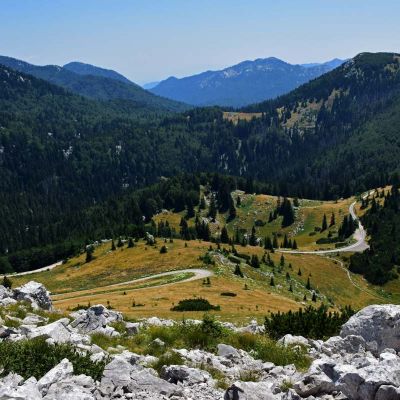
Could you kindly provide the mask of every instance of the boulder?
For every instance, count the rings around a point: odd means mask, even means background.
[[[62,361],[48,372],[39,380],[37,385],[42,394],[46,394],[51,385],[52,385],[72,376],[73,372],[73,366],[71,362],[67,359],[63,359]]]
[[[398,352],[400,349],[400,305],[386,304],[388,305],[373,305],[366,307],[351,317],[342,327],[340,334],[341,337],[345,337],[351,335],[357,335],[362,337],[367,343],[375,342],[376,344],[378,354],[386,348],[391,348]]]
[[[75,330],[69,325],[70,321],[68,318],[62,318],[50,324],[37,327],[30,325],[21,325],[20,328],[21,333],[30,339],[38,337],[42,337],[47,339],[48,343],[54,344],[55,343],[71,343],[77,346],[90,345],[91,340],[88,335],[81,334]]]
[[[7,298],[11,298],[13,295],[12,291],[11,290],[7,288],[2,285],[0,285],[0,300],[2,300]]]
[[[284,346],[301,345],[305,346],[309,346],[309,342],[308,339],[307,339],[302,336],[294,336],[290,334],[287,334],[277,341],[279,342],[278,343]]]
[[[141,327],[141,323],[137,323],[127,322],[125,325],[127,334],[130,335],[135,335],[139,333]]]
[[[218,356],[219,356],[232,359],[233,358],[239,358],[239,354],[237,350],[233,347],[229,345],[223,344],[218,344],[217,348],[217,352]]]
[[[296,382],[293,386],[295,390],[301,397],[305,397],[318,395],[329,394],[336,390],[335,384],[325,373],[321,372],[317,374],[306,375],[301,381]]]
[[[109,310],[102,305],[96,305],[84,310],[80,310],[78,313],[70,314],[76,317],[75,320],[71,323],[71,327],[75,328],[82,333],[91,333],[100,332],[111,336],[115,335],[115,329],[106,326],[111,323],[123,320],[122,314],[113,310]]]
[[[62,380],[51,385],[43,399],[48,400],[56,400],[60,399],[65,400],[95,400],[95,397],[92,392],[95,386],[94,382],[92,378],[84,375],[74,376],[68,377]]]
[[[213,386],[213,379],[209,373],[200,369],[192,368],[182,365],[172,365],[168,366],[163,366],[160,374],[161,378],[162,378],[171,383],[177,384],[178,383],[183,383],[190,386],[193,385],[197,385],[201,383],[211,383]]]
[[[22,320],[22,324],[25,325],[37,325],[45,323],[47,323],[48,320],[49,319],[35,314],[29,313],[28,313],[26,317]]]
[[[271,388],[271,384],[267,382],[249,382],[235,381],[226,391],[224,396],[224,400],[274,400],[278,398],[272,393]]]
[[[4,380],[0,380],[0,399],[30,400],[41,400],[42,396],[37,387],[37,382],[35,378],[30,378],[24,382],[22,378],[19,383],[14,382],[13,384],[10,382],[5,382]]]
[[[30,281],[24,285],[14,289],[13,294],[14,299],[18,301],[26,301],[30,302],[33,308],[36,309],[52,310],[52,302],[49,293],[45,287],[40,283],[34,281]]]
[[[375,398],[374,400],[399,400],[400,398],[400,388],[389,385],[383,385],[381,386],[380,386],[376,393]]]

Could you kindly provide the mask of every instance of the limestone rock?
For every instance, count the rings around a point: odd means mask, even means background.
[[[350,318],[348,322],[343,325],[340,334],[341,337],[345,337],[349,335],[357,335],[362,337],[367,342],[375,342],[377,345],[377,352],[379,353],[386,348],[391,348],[396,351],[400,351],[400,305],[386,304],[388,305],[373,305],[366,307]]]
[[[71,362],[67,359],[63,359],[61,362],[44,375],[38,382],[38,388],[44,395],[48,389],[51,385],[71,376],[73,372],[73,367]]]
[[[96,305],[91,307],[86,310],[80,310],[78,313],[70,314],[76,318],[71,324],[72,327],[75,328],[82,333],[90,333],[99,332],[113,336],[115,333],[115,329],[106,326],[114,322],[123,320],[122,314],[118,312],[108,309],[102,305]]]
[[[160,376],[168,382],[176,384],[180,382],[189,385],[197,385],[201,383],[211,383],[213,386],[213,379],[209,373],[200,369],[192,368],[182,365],[172,365],[168,366],[163,366]]]
[[[27,301],[31,303],[32,307],[37,309],[52,310],[52,302],[49,293],[45,287],[40,283],[34,281],[30,281],[24,285],[14,289],[13,292],[15,300],[20,301]]]
[[[277,341],[284,346],[301,345],[305,346],[309,346],[309,342],[308,339],[307,339],[302,336],[294,336],[290,334],[287,334]]]

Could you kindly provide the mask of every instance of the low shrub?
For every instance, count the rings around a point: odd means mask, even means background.
[[[236,297],[237,295],[236,293],[232,292],[223,292],[219,295],[229,297]]]
[[[100,380],[105,366],[109,359],[97,362],[93,362],[90,358],[90,354],[84,355],[81,354],[69,344],[61,344],[49,345],[44,338],[37,338],[30,340],[23,340],[15,342],[6,341],[0,342],[0,364],[3,369],[0,375],[4,376],[11,372],[17,373],[26,379],[33,376],[38,380],[51,369],[61,362],[66,357],[73,365],[75,375],[84,374],[90,376],[96,380]]]
[[[287,334],[298,335],[314,339],[322,339],[333,336],[338,335],[341,327],[355,312],[351,307],[347,306],[340,312],[329,312],[326,305],[321,305],[318,309],[310,306],[304,309],[300,308],[297,312],[288,311],[287,313],[273,313],[266,317],[265,324],[266,330],[271,337],[277,339]]]
[[[220,310],[220,306],[215,306],[209,303],[209,301],[205,299],[201,298],[196,298],[198,299],[184,299],[180,301],[179,301],[178,305],[175,306],[171,308],[171,311],[201,311]]]

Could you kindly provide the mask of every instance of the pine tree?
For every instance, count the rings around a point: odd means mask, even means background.
[[[111,250],[114,251],[116,250],[116,247],[113,239],[111,242]]]
[[[298,276],[301,276],[302,274],[300,267],[298,271]]]
[[[292,243],[292,249],[296,250],[297,249],[298,249],[297,243],[295,239],[294,239]]]
[[[283,267],[285,263],[285,259],[283,255],[283,253],[280,258],[280,266],[282,266]]]
[[[234,274],[243,278],[243,274],[240,267],[240,266],[239,262],[237,265],[236,263]]]
[[[288,237],[287,239],[287,234],[285,234],[284,237],[284,239],[282,247],[285,248],[289,248]]]
[[[93,246],[88,246],[86,252],[86,263],[88,263],[93,260],[93,256],[94,250]]]
[[[294,212],[290,200],[286,198],[284,198],[282,205],[281,205],[279,211],[278,209],[279,214],[283,216],[282,225],[283,228],[292,225],[294,222]]]
[[[273,242],[272,246],[274,249],[278,248],[278,244],[277,237],[275,234],[273,237]]]
[[[323,216],[322,226],[321,227],[321,231],[325,231],[326,230],[328,226],[327,225],[327,218],[325,213]]]
[[[199,210],[203,210],[206,209],[206,204],[204,196],[202,195],[200,199],[199,208]]]
[[[289,272],[286,272],[286,280],[290,280],[290,276]]]
[[[313,292],[312,299],[313,302],[316,302],[317,301],[317,297],[315,292]]]
[[[192,200],[189,198],[187,202],[187,208],[186,219],[189,219],[194,217],[195,215],[195,211],[193,205]]]
[[[306,285],[306,289],[309,290],[311,290],[311,287],[310,278],[308,277]]]
[[[264,241],[264,248],[267,250],[272,250],[273,247],[272,242],[270,236],[267,236]]]
[[[275,286],[274,279],[275,278],[271,277],[270,282],[270,286]]]
[[[128,248],[133,248],[134,246],[134,242],[132,238],[130,237],[129,236],[128,243]]]
[[[249,240],[249,244],[252,246],[256,246],[257,244],[256,230],[254,226],[253,226],[251,234]]]
[[[239,207],[241,206],[241,200],[240,196],[237,196],[236,202],[236,206]]]
[[[121,237],[119,237],[117,243],[117,247],[123,247],[123,243]]]
[[[335,223],[335,215],[332,211],[330,222],[330,227],[335,225],[336,221]]]
[[[221,243],[229,243],[229,239],[228,232],[225,226],[224,226],[221,231],[220,239]]]
[[[215,197],[213,194],[211,197],[209,208],[209,212],[208,215],[211,219],[212,221],[216,221],[215,220],[217,213],[217,209]]]
[[[3,277],[3,281],[2,284],[5,288],[10,289],[12,288],[12,282],[6,275]]]
[[[293,289],[292,284],[290,284],[289,289],[290,292],[293,292]]]
[[[251,260],[251,266],[254,268],[259,268],[260,266],[260,264],[259,259],[257,255],[252,255]]]

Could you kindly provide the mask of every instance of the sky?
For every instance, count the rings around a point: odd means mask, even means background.
[[[0,0],[0,54],[24,60],[37,65],[53,64],[62,65],[71,61],[80,61],[116,70],[139,84],[164,79],[170,76],[180,77],[223,68],[245,60],[274,56],[291,63],[321,62],[336,58],[349,58],[363,51],[385,51],[400,52],[400,0],[177,0]]]

